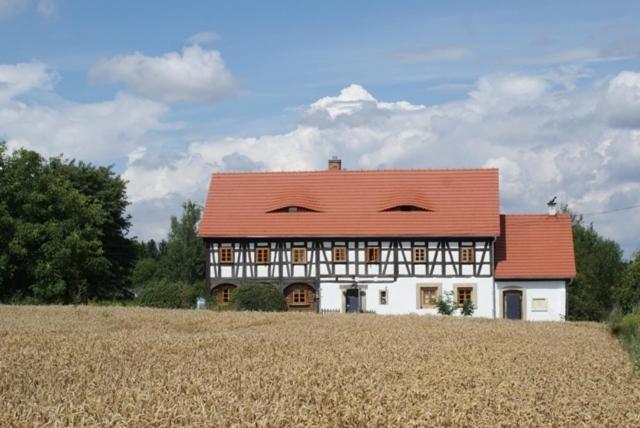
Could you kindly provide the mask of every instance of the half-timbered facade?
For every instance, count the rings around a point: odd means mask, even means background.
[[[328,171],[267,173],[229,173],[213,174],[200,230],[206,246],[207,282],[218,303],[226,303],[235,288],[251,282],[272,283],[284,293],[290,309],[327,312],[372,312],[384,314],[436,313],[435,301],[443,296],[459,306],[467,299],[473,303],[476,316],[528,319],[563,319],[565,313],[564,292],[566,282],[574,276],[572,243],[565,241],[572,228],[564,215],[529,216],[526,221],[511,221],[512,217],[499,214],[498,171],[494,169],[440,170],[344,171],[337,160],[331,160]],[[515,236],[533,225],[536,236],[518,238],[535,240],[531,247],[525,242],[504,240],[509,232]],[[561,239],[561,247],[539,248],[538,241],[548,239]],[[525,253],[533,247],[535,255]]]

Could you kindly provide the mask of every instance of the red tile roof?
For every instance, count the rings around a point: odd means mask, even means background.
[[[420,236],[431,237],[466,236],[491,237],[500,234],[499,214],[498,169],[452,169],[443,170],[316,171],[308,172],[214,173],[212,177],[199,234],[204,237],[365,237]],[[301,206],[314,212],[269,212],[288,206]],[[422,211],[384,211],[398,205],[417,205]]]
[[[556,216],[544,215],[500,215],[501,235],[497,240],[495,250],[496,266],[495,279],[567,279],[575,277],[576,273],[571,221],[570,216],[565,214],[560,214]]]

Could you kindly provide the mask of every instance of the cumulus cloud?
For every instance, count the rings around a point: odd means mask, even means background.
[[[45,155],[57,155],[63,153],[68,156],[94,161],[110,162],[134,150],[144,136],[151,131],[162,131],[174,129],[177,125],[163,123],[162,118],[168,110],[167,105],[126,93],[119,93],[112,100],[90,103],[75,103],[56,96],[52,93],[50,98],[55,98],[55,105],[26,101],[21,99],[37,91],[52,92],[59,75],[40,62],[12,64],[0,64],[0,139],[7,141],[8,147],[13,149],[23,147],[37,150]]]
[[[51,90],[58,76],[47,68],[46,64],[38,62],[32,62],[30,63],[6,64],[0,64],[0,102],[5,102],[12,98],[35,89]]]
[[[588,85],[576,85],[581,73],[552,72],[541,75],[499,74],[480,78],[464,100],[428,106],[412,104],[405,101],[380,101],[360,85],[349,85],[336,95],[321,98],[304,109],[293,129],[286,133],[248,138],[221,138],[191,142],[184,152],[174,154],[158,165],[142,161],[152,153],[142,153],[130,162],[125,175],[132,183],[131,194],[140,203],[186,194],[203,202],[210,173],[219,170],[298,170],[323,168],[330,155],[338,154],[347,168],[409,167],[414,168],[453,167],[498,167],[501,171],[501,198],[503,209],[509,212],[544,212],[546,200],[555,195],[576,210],[589,213],[605,210],[634,199],[640,190],[640,124],[630,119],[638,116],[640,83],[640,73],[628,72]],[[586,218],[629,249],[640,239],[639,233],[631,234],[610,216]],[[632,227],[640,231],[640,219],[625,222]],[[614,112],[604,107],[612,103],[618,107]]]
[[[200,32],[193,35],[188,38],[187,41],[190,44],[201,44],[199,45],[210,43],[221,39],[217,33],[209,31],[203,31],[205,32]]]
[[[89,70],[89,77],[95,82],[122,83],[130,90],[140,95],[157,100],[170,103],[184,101],[215,101],[232,93],[236,86],[236,82],[230,71],[227,69],[220,53],[215,50],[204,50],[197,44],[183,48],[182,53],[172,52],[157,57],[147,56],[139,52],[100,60]]]

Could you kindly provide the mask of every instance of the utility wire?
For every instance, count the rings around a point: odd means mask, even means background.
[[[585,213],[578,213],[579,215],[588,216],[594,216],[606,214],[616,212],[628,210],[636,209],[640,208],[640,205],[634,205],[636,206],[632,206],[615,209],[597,212]]]

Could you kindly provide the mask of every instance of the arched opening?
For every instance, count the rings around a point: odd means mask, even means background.
[[[221,284],[212,289],[212,295],[215,299],[218,304],[229,304],[232,292],[238,287],[232,284]]]
[[[316,293],[312,286],[304,283],[298,283],[296,284],[292,284],[285,288],[284,292],[286,301],[288,306],[288,310],[293,311],[314,311],[316,307]]]

